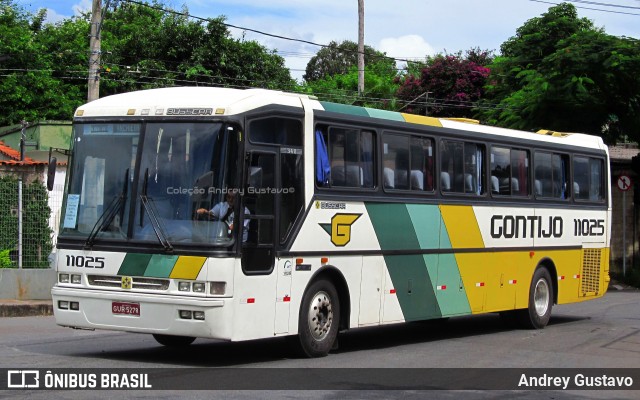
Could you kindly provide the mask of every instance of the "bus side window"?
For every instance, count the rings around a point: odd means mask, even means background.
[[[330,167],[329,178],[329,186],[364,188],[373,188],[375,184],[374,179],[374,137],[373,132],[330,127],[326,139],[327,150]]]

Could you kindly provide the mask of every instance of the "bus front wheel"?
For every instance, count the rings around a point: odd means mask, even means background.
[[[182,336],[178,336],[158,334],[153,334],[154,339],[160,344],[169,347],[185,347],[191,344],[195,339],[194,337]]]
[[[312,284],[305,293],[300,310],[299,318],[298,337],[298,346],[304,356],[311,357],[322,357],[327,355],[332,348],[338,334],[340,317],[340,306],[338,294],[333,284],[329,280],[320,279]]]
[[[540,267],[535,272],[531,284],[529,294],[528,309],[519,310],[519,321],[523,327],[533,329],[542,329],[547,325],[550,319],[554,296],[551,276],[546,267]]]

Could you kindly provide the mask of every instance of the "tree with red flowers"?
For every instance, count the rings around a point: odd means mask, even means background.
[[[486,67],[492,60],[493,56],[491,52],[478,49],[471,49],[463,56],[461,51],[456,54],[442,54],[429,58],[420,72],[419,76],[410,73],[398,79],[401,85],[396,95],[398,99],[405,102],[406,106],[402,111],[416,114],[445,117],[473,118],[473,108],[477,101],[482,98],[483,90],[489,71]]]

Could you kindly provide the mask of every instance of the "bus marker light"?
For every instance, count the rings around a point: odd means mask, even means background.
[[[296,260],[296,264],[298,265],[303,264],[304,261],[303,258],[297,258]]]
[[[476,285],[476,287],[484,287],[485,285],[485,283],[483,282],[477,282]]]
[[[136,110],[134,109],[128,109],[127,114],[127,115],[132,116],[130,115],[135,115]]]
[[[210,294],[215,295],[224,295],[226,291],[226,282],[211,282],[210,285]]]
[[[196,320],[205,320],[205,315],[204,311],[193,311],[193,318]]]
[[[574,279],[580,279],[580,274],[576,274],[578,275],[574,275]]]
[[[255,298],[248,298],[247,300],[247,304],[254,304],[255,302]]]
[[[438,285],[437,288],[437,290],[446,290],[447,286],[446,288],[446,285]]]
[[[531,259],[532,258],[535,256],[535,252],[534,251],[530,251],[529,255]]]
[[[328,257],[322,257],[321,260],[321,264],[324,265],[328,263]]]
[[[509,284],[517,284],[517,280],[509,280]]]
[[[287,295],[283,297],[283,302],[290,302],[291,298],[291,297]]]
[[[560,276],[559,275],[558,280],[563,280],[566,278],[564,276]]]
[[[392,294],[396,294],[396,290],[395,289],[391,289],[389,293]]]

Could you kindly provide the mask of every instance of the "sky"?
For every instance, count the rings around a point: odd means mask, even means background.
[[[422,59],[426,56],[441,53],[454,53],[476,48],[498,52],[501,44],[516,34],[516,30],[531,18],[538,17],[560,0],[365,0],[365,44],[398,59]],[[185,4],[191,15],[204,18],[225,15],[228,23],[277,35],[322,44],[347,40],[358,42],[358,0],[164,0],[164,4],[179,11]],[[640,38],[640,0],[577,0],[572,2],[578,9],[579,16],[588,18],[610,35]],[[270,50],[275,50],[284,57],[293,78],[301,81],[307,63],[320,48],[313,45],[280,39],[231,28],[232,35],[258,41]],[[77,14],[81,10],[91,10],[91,0],[15,0],[28,11],[35,12],[41,8],[48,8],[47,20],[54,23]]]

